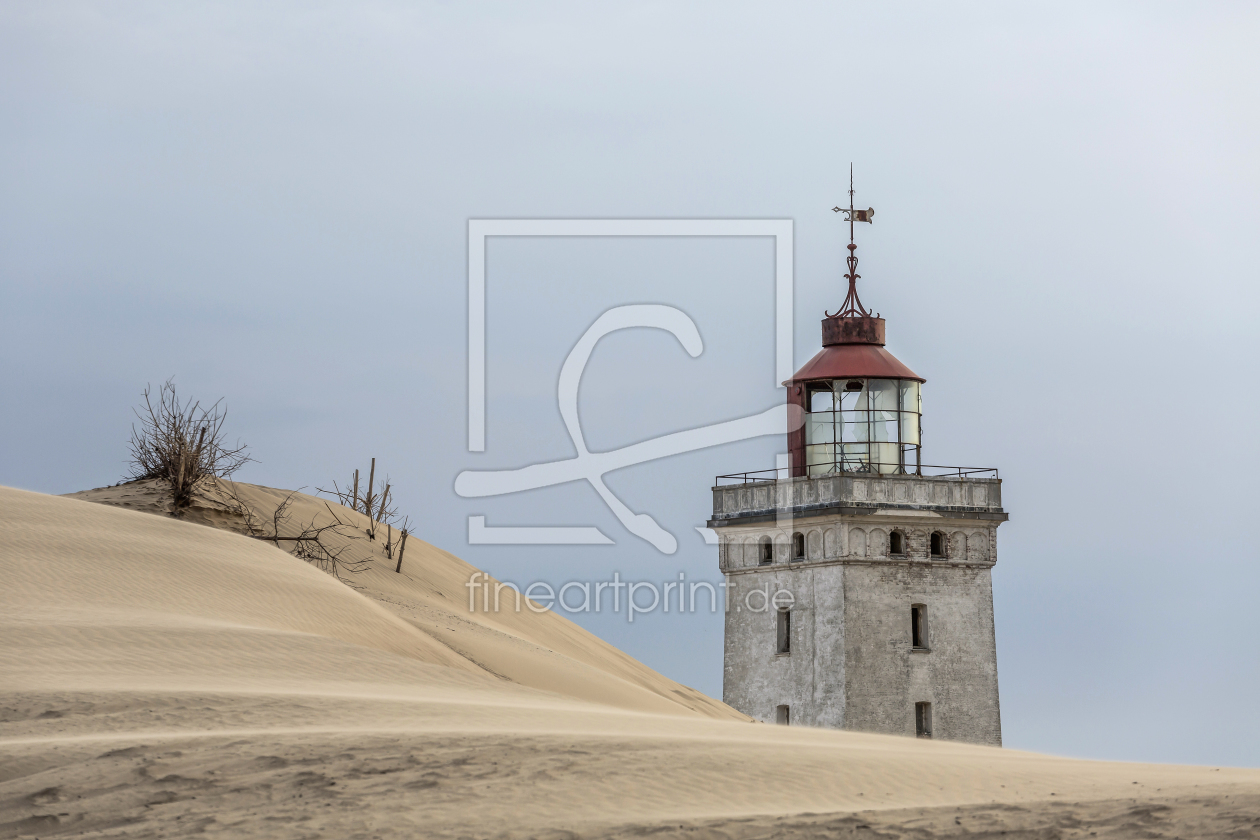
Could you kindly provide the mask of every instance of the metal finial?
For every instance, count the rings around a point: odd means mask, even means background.
[[[841,309],[836,314],[826,313],[828,317],[869,317],[871,313],[862,306],[856,290],[856,281],[861,275],[856,272],[858,261],[855,253],[857,247],[854,240],[854,222],[873,223],[874,208],[863,210],[854,209],[853,200],[854,195],[853,178],[853,167],[851,162],[850,173],[850,208],[834,207],[832,212],[842,212],[846,214],[845,220],[850,224],[850,241],[848,245],[849,255],[846,260],[849,271],[844,276],[848,281],[848,293]]]

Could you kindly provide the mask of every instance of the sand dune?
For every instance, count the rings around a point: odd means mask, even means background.
[[[1260,834],[1260,771],[1079,761],[944,742],[753,724],[718,703],[683,689],[552,614],[468,615],[463,584],[472,568],[416,540],[401,576],[380,564],[354,579],[361,592],[265,543],[228,532],[116,507],[135,485],[90,492],[114,494],[114,507],[0,488],[0,836],[183,836],[203,832],[228,837],[1256,836]],[[137,511],[160,504],[160,494],[129,497]],[[280,492],[241,486],[262,500]]]
[[[396,564],[384,556],[384,533],[373,543],[359,533],[359,539],[347,540],[335,534],[330,537],[351,558],[371,558],[373,562],[364,572],[345,575],[356,590],[399,617],[430,640],[483,673],[500,676],[518,684],[635,710],[670,713],[688,710],[723,719],[748,719],[706,695],[667,679],[554,612],[536,612],[516,603],[511,589],[502,590],[498,611],[469,611],[467,582],[477,569],[462,560],[413,536],[408,539],[402,571],[395,573]],[[266,520],[285,499],[290,499],[291,515],[281,534],[292,536],[306,523],[330,524],[334,515],[365,530],[369,523],[365,515],[309,495],[239,483],[224,482],[237,497]],[[145,512],[167,514],[168,496],[159,482],[141,482],[72,494],[74,498]],[[194,506],[185,519],[226,530],[242,530],[240,521],[215,504],[204,500]],[[449,657],[425,660],[449,665]]]

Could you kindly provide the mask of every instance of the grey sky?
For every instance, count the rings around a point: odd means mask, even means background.
[[[511,580],[718,578],[715,555],[691,529],[705,518],[714,474],[772,466],[781,442],[764,438],[613,473],[608,483],[635,510],[653,513],[681,542],[669,558],[626,533],[587,486],[572,485],[487,501],[458,499],[451,486],[460,469],[522,465],[572,455],[555,403],[556,374],[573,341],[608,306],[640,302],[674,304],[696,319],[706,350],[693,360],[665,333],[641,331],[608,337],[595,352],[580,394],[584,427],[593,450],[757,412],[784,399],[774,381],[770,240],[495,240],[488,249],[488,441],[484,455],[466,452],[466,227],[469,217],[788,217],[796,222],[796,365],[817,351],[821,310],[839,305],[842,229],[829,208],[845,199],[849,161],[856,163],[858,202],[879,212],[859,234],[863,300],[888,318],[889,349],[925,378],[925,460],[1001,468],[1010,523],[1001,527],[995,585],[1004,735],[1009,746],[1086,756],[1260,765],[1256,507],[1257,268],[1260,264],[1260,14],[1252,4],[439,4],[7,3],[0,5],[0,339],[3,349],[0,483],[58,493],[111,483],[123,474],[130,410],[144,385],[174,375],[183,393],[227,398],[231,425],[260,458],[242,477],[281,488],[322,485],[377,456],[425,538]],[[670,676],[720,696],[721,617],[658,615],[637,620],[579,615],[574,619]],[[495,524],[598,525],[617,546],[524,549],[467,545],[467,515]]]

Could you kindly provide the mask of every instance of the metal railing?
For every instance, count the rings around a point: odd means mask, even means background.
[[[928,465],[909,467],[901,464],[874,462],[857,465],[837,462],[830,464],[812,464],[807,468],[808,474],[796,478],[818,478],[836,475],[862,475],[876,477],[943,477],[999,479],[998,468],[987,468]],[[753,471],[717,476],[714,483],[718,486],[757,483],[770,483],[794,477],[790,467]],[[893,468],[888,472],[880,471],[881,466]],[[825,467],[830,467],[824,471],[815,471]]]

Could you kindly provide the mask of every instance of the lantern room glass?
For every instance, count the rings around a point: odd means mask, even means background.
[[[883,379],[846,379],[810,383],[807,403],[806,440],[806,462],[808,475],[813,476],[836,472],[855,472],[889,474],[917,473],[920,468],[921,396],[920,383],[913,380]]]

